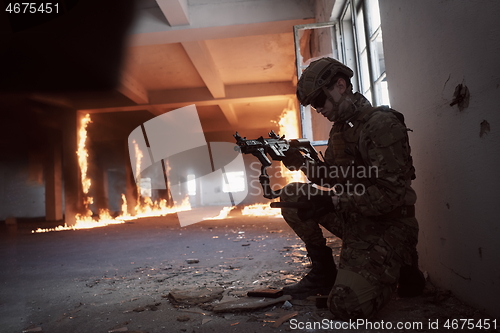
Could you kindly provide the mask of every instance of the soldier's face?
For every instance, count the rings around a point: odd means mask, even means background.
[[[344,79],[339,79],[335,85],[328,90],[331,98],[327,98],[323,106],[318,108],[317,106],[316,111],[334,123],[339,117],[339,109],[338,104],[334,105],[331,100],[333,99],[337,104],[341,100],[342,96],[346,90],[346,83]]]

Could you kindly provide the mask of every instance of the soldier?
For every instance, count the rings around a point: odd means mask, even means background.
[[[283,218],[304,242],[312,264],[312,270],[296,284],[284,287],[284,292],[298,297],[319,294],[329,294],[328,307],[335,317],[343,320],[372,317],[390,298],[396,287],[400,296],[415,296],[421,294],[426,281],[418,267],[417,251],[418,225],[415,215],[416,194],[411,185],[411,180],[415,178],[406,126],[402,114],[387,107],[372,107],[369,101],[359,93],[353,93],[350,79],[353,75],[352,69],[331,58],[322,58],[311,63],[303,73],[298,83],[297,96],[302,105],[310,105],[333,123],[323,163],[306,161],[299,152],[289,152],[283,163],[291,170],[301,169],[312,183],[292,183],[284,187],[280,199],[285,202],[309,201],[313,208],[306,209],[282,208]],[[334,262],[331,250],[326,244],[320,225],[343,240],[338,271]],[[335,191],[323,191],[313,184],[333,187]]]

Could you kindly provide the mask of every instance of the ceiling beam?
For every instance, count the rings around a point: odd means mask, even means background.
[[[290,82],[277,82],[273,83],[264,83],[252,84],[230,85],[226,86],[226,96],[223,98],[214,98],[207,88],[199,88],[179,89],[156,91],[149,91],[149,105],[141,105],[87,109],[81,111],[92,113],[149,110],[152,106],[157,110],[173,109],[192,104],[199,106],[229,104],[258,102],[280,100],[287,100],[290,98],[295,98],[295,86]],[[229,117],[232,117],[229,111]]]
[[[178,43],[194,41],[242,37],[272,34],[293,33],[293,26],[314,23],[316,19],[310,18],[295,19],[280,21],[252,23],[244,24],[237,24],[229,26],[217,26],[196,28],[191,26],[185,29],[181,29],[164,31],[157,31],[146,33],[135,33],[129,37],[128,46],[139,46]]]
[[[158,4],[160,9],[167,20],[171,27],[176,26],[189,25],[188,5],[187,0],[155,0]]]
[[[172,26],[166,23],[163,17],[170,18],[168,13],[164,15],[162,8],[154,6],[141,9],[136,12],[136,17],[133,25],[130,30],[131,35],[137,34],[195,29],[203,29],[213,27],[223,27],[231,30],[231,26],[270,22],[297,20],[306,18],[315,19],[315,5],[312,1],[298,0],[239,0],[237,1],[194,1],[188,8],[190,26]],[[178,6],[181,0],[161,0],[161,2],[165,1],[165,6],[168,6],[168,1],[174,4],[171,6]]]
[[[121,78],[120,83],[117,89],[120,93],[127,97],[131,100],[138,104],[149,104],[149,99],[147,90],[143,87],[144,86],[126,72],[121,72]]]
[[[214,98],[221,98],[225,97],[225,87],[215,63],[209,51],[205,41],[196,41],[192,42],[183,42],[182,45],[193,64],[204,82]]]
[[[226,118],[231,125],[236,126],[238,125],[238,120],[234,109],[233,104],[225,103],[220,103],[219,106],[224,114]]]
[[[244,103],[248,100],[253,100],[257,99],[266,100],[272,100],[278,98],[284,98],[284,96],[295,95],[295,86],[290,82],[277,82],[273,83],[260,83],[250,84],[226,85],[226,94],[224,98],[213,98],[207,88],[176,89],[172,90],[154,91],[150,92],[150,104],[168,104],[169,106],[194,104],[201,105],[214,105],[224,103]]]
[[[160,108],[153,105],[149,105],[149,99],[148,92],[142,84],[141,84],[129,74],[123,71],[121,74],[121,78],[120,83],[116,90],[137,104],[142,105],[141,107],[147,110],[155,116],[166,112]]]

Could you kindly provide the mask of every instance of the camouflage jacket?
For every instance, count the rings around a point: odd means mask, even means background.
[[[340,196],[340,210],[344,212],[357,213],[367,216],[373,216],[385,214],[403,205],[413,205],[416,201],[416,195],[411,186],[411,181],[414,177],[414,172],[407,130],[401,114],[387,107],[373,107],[363,95],[356,93],[354,97],[355,114],[348,121],[334,123],[330,133],[327,150],[325,152],[325,161],[330,170],[330,179],[335,181],[337,192]]]

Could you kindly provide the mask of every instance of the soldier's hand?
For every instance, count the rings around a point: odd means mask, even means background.
[[[306,202],[310,203],[310,208],[304,209],[298,209],[297,212],[298,217],[303,221],[311,219],[317,219],[331,212],[335,211],[335,207],[333,201],[334,197],[327,195],[317,195],[315,196],[310,196],[309,198],[306,196],[301,196],[298,200],[298,202]]]
[[[291,148],[285,153],[285,157],[282,161],[282,162],[290,171],[294,171],[298,170],[304,165],[305,161],[305,159],[301,152],[296,148]]]

